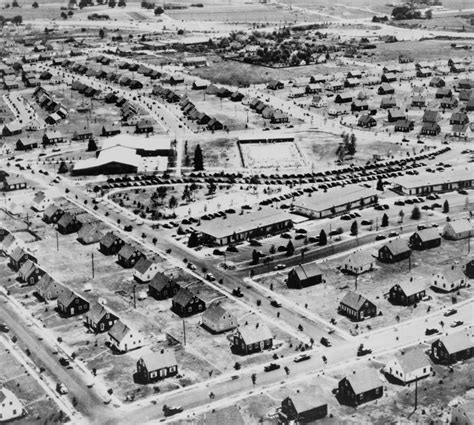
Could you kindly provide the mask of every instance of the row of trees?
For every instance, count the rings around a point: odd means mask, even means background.
[[[2,27],[6,24],[4,23],[10,22],[14,24],[15,25],[21,25],[23,21],[23,19],[21,15],[18,15],[11,18],[5,18],[4,16],[0,15],[0,27]]]

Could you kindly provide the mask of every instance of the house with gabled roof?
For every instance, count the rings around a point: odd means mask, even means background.
[[[422,121],[424,122],[422,123],[436,123],[441,120],[441,116],[439,112],[434,110],[426,110],[423,115]]]
[[[10,256],[16,248],[21,247],[23,246],[22,242],[13,235],[14,234],[8,233],[3,239],[1,245],[1,251],[8,256]]]
[[[44,211],[43,216],[43,221],[44,221],[49,224],[56,224],[65,212],[59,207],[54,204],[50,204]]]
[[[150,281],[148,285],[149,289],[149,294],[157,300],[161,300],[174,297],[179,290],[180,286],[173,277],[170,277],[161,272],[157,272]]]
[[[394,129],[397,132],[408,132],[413,130],[414,128],[414,121],[405,119],[406,120],[403,120],[395,122]]]
[[[376,119],[372,116],[368,114],[364,114],[360,116],[357,123],[358,126],[364,128],[371,128],[377,125],[377,123]]]
[[[8,422],[12,421],[23,416],[24,412],[23,406],[21,402],[15,394],[10,390],[3,386],[3,383],[0,383],[0,422]]]
[[[299,391],[287,397],[282,401],[280,410],[278,412],[281,422],[285,424],[309,424],[319,419],[326,417],[328,413],[328,408],[327,403],[322,402],[316,394],[304,391],[299,392]]]
[[[295,266],[288,274],[287,283],[288,288],[295,288],[299,289],[317,284],[322,283],[322,271],[316,263],[311,263],[307,264]]]
[[[87,223],[83,224],[77,233],[77,238],[79,242],[86,245],[99,242],[103,237],[103,233],[98,229],[98,224],[94,223]]]
[[[32,201],[32,203],[31,208],[36,211],[39,212],[43,212],[48,206],[51,202],[50,200],[43,191],[38,191],[35,195]]]
[[[392,263],[396,262],[401,261],[408,258],[411,254],[411,250],[408,246],[407,242],[401,239],[396,239],[390,241],[381,247],[378,252],[378,259],[382,262]]]
[[[178,373],[178,366],[175,355],[174,350],[170,349],[162,349],[158,351],[150,351],[143,354],[136,363],[136,372],[138,380],[144,383],[148,383],[174,376]]]
[[[122,353],[127,352],[142,347],[145,343],[144,337],[139,330],[136,330],[126,324],[119,319],[108,332],[108,340],[112,350]]]
[[[380,106],[382,109],[386,109],[397,108],[397,102],[395,97],[389,96],[391,97],[386,97],[382,98],[380,105]]]
[[[458,220],[452,220],[446,224],[443,230],[443,235],[446,239],[457,240],[464,239],[470,237],[474,234],[474,227],[470,220],[466,219],[460,219]]]
[[[37,283],[36,287],[36,291],[45,301],[56,300],[60,294],[64,289],[64,287],[56,281],[48,274],[44,274]]]
[[[36,263],[30,260],[28,260],[19,268],[18,275],[21,281],[27,283],[28,285],[32,285],[36,284],[45,273],[42,269],[38,267]]]
[[[472,331],[463,330],[442,337],[431,344],[431,357],[436,363],[451,364],[458,361],[470,359],[474,353],[474,348]]]
[[[202,316],[201,324],[205,328],[216,334],[228,331],[233,329],[237,327],[238,325],[237,319],[229,312],[224,309],[220,304],[212,304],[205,312]]]
[[[337,394],[341,402],[343,402],[352,406],[356,406],[374,400],[383,396],[383,384],[376,370],[371,368],[364,368],[350,373],[340,381],[339,381]]]
[[[264,324],[262,324],[258,323],[251,323],[238,327],[234,332],[233,337],[232,335],[233,348],[235,352],[245,355],[269,349],[273,346],[273,336],[269,328]]]
[[[9,265],[13,270],[18,271],[25,262],[29,260],[35,263],[38,261],[29,251],[18,245],[9,253],[8,252],[9,258]]]
[[[118,253],[121,249],[125,243],[121,238],[116,235],[111,231],[110,231],[104,235],[100,241],[100,250],[103,254],[108,255],[114,255]]]
[[[89,309],[89,302],[87,301],[78,294],[74,292],[68,288],[64,288],[60,293],[57,299],[57,308],[60,313],[67,317],[70,317],[86,313]]]
[[[375,260],[367,251],[359,251],[354,253],[353,253],[346,258],[343,264],[342,269],[343,271],[357,275],[373,270],[374,266]]]
[[[395,89],[387,82],[384,82],[384,83],[380,85],[377,91],[378,94],[381,95],[386,95],[393,94],[395,93]]]
[[[108,332],[114,325],[119,319],[119,318],[103,305],[99,303],[95,303],[89,310],[86,315],[85,320],[86,325],[96,334],[101,333]]]
[[[450,124],[455,125],[455,124],[460,125],[464,125],[469,123],[469,118],[466,112],[462,111],[455,111],[457,112],[453,112],[450,118]]]
[[[203,312],[206,308],[205,302],[187,288],[180,288],[172,300],[172,305],[171,309],[177,314],[182,317],[187,317],[199,313]]]
[[[362,295],[352,291],[348,291],[344,296],[340,302],[338,309],[338,313],[347,317],[354,321],[358,321],[363,320],[366,318],[375,317],[377,314],[377,308],[375,304]]]
[[[127,268],[132,268],[137,263],[140,258],[144,257],[144,254],[136,247],[129,244],[124,244],[118,253],[118,262],[122,267]]]
[[[397,305],[411,305],[416,303],[422,299],[426,294],[426,285],[423,279],[419,278],[415,279],[412,276],[409,280],[405,280],[395,284],[390,288],[388,297],[390,302]]]
[[[151,260],[143,256],[138,260],[134,266],[133,273],[135,280],[143,283],[151,281],[152,279],[158,271],[159,267],[158,263]]]
[[[426,107],[426,98],[420,95],[414,95],[411,101],[411,106],[414,107],[420,107],[418,108]]]
[[[413,249],[422,250],[438,247],[441,243],[441,238],[439,232],[436,228],[427,228],[425,229],[419,230],[414,233],[410,236],[409,242],[409,246]]]
[[[77,218],[76,216],[70,213],[66,212],[60,218],[57,223],[57,229],[61,234],[65,235],[77,232],[81,228],[82,224]]]
[[[454,265],[452,265],[433,275],[431,282],[431,286],[434,288],[444,292],[448,292],[456,290],[465,286],[466,284],[466,278],[461,268]]]
[[[417,348],[408,351],[404,351],[392,357],[383,368],[383,371],[397,381],[404,385],[414,381],[428,377],[432,372],[432,368],[428,358],[422,350]]]

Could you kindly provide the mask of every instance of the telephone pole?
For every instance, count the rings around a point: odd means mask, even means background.
[[[183,346],[186,346],[186,324],[184,319],[183,322]]]
[[[59,251],[59,244],[58,231],[56,231],[56,243],[57,251]]]
[[[95,276],[94,263],[94,254],[92,251],[91,256],[91,262],[92,274],[92,278],[93,280]]]

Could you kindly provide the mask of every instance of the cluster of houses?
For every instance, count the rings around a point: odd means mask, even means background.
[[[34,91],[33,96],[36,101],[40,107],[50,114],[45,118],[45,122],[50,125],[54,125],[60,122],[61,120],[66,118],[68,114],[68,110],[65,106],[55,100],[53,95],[46,90],[42,86],[38,86]]]
[[[195,122],[199,125],[202,126],[211,131],[215,131],[224,129],[224,125],[220,121],[213,117],[212,117],[205,113],[199,111],[187,96],[180,101],[180,107],[183,112],[184,116],[188,119]]]
[[[285,123],[289,122],[289,118],[288,114],[276,109],[257,98],[255,98],[250,100],[249,105],[250,109],[261,115],[263,119],[270,120],[271,124],[276,124]]]

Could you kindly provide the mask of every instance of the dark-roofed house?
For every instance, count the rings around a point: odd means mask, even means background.
[[[424,113],[422,121],[424,122],[422,123],[436,123],[441,120],[441,117],[438,111],[430,110],[426,110]]]
[[[233,338],[233,347],[235,351],[241,354],[249,354],[269,349],[273,346],[273,336],[269,328],[265,324],[255,323],[251,323],[247,325],[241,326],[234,331]]]
[[[406,280],[396,284],[391,287],[389,291],[389,300],[392,304],[401,305],[409,305],[414,304],[421,300],[426,294],[426,286],[425,282],[421,279],[414,279],[411,276],[410,280]]]
[[[390,84],[386,83],[383,83],[378,89],[378,94],[381,95],[395,94],[395,90]]]
[[[63,135],[57,130],[48,130],[43,136],[42,141],[43,145],[48,145],[52,144],[61,143],[65,141],[65,139]]]
[[[202,316],[202,326],[206,328],[215,334],[220,333],[236,328],[238,324],[236,319],[231,313],[227,311],[219,304],[212,304],[206,311]]]
[[[408,132],[414,129],[414,121],[412,120],[405,120],[407,119],[395,122],[394,129],[397,132]]]
[[[57,299],[57,307],[59,312],[65,316],[69,317],[86,313],[89,309],[89,302],[68,288],[64,288],[60,293]]]
[[[465,272],[466,276],[467,276],[472,279],[473,277],[474,279],[474,259],[472,260],[470,260],[466,265]]]
[[[426,107],[426,100],[423,96],[419,95],[417,95],[412,98],[411,105],[413,107]]]
[[[127,352],[140,347],[144,345],[144,339],[142,334],[138,330],[133,329],[124,323],[119,319],[114,325],[108,332],[108,337],[109,343],[112,349],[118,352],[122,353]]]
[[[433,228],[428,228],[418,231],[411,235],[409,242],[410,247],[413,249],[421,250],[433,248],[439,246],[441,243],[441,238],[439,233],[437,229]]]
[[[429,360],[422,350],[416,348],[396,355],[383,367],[383,371],[404,385],[413,381],[425,378],[431,374],[432,370]]]
[[[134,266],[133,272],[135,280],[143,283],[151,281],[152,279],[158,271],[159,267],[157,263],[145,257],[141,257]]]
[[[384,73],[381,78],[382,83],[391,83],[396,81],[397,79],[396,75],[392,72],[387,72],[389,73]]]
[[[90,244],[99,242],[103,237],[103,233],[98,229],[98,225],[93,223],[86,223],[79,229],[78,234],[78,239],[81,243],[86,244]]]
[[[422,124],[421,133],[423,135],[435,136],[439,134],[441,132],[441,128],[439,124],[436,123],[426,122]]]
[[[461,331],[445,336],[433,342],[431,346],[431,355],[434,361],[447,364],[454,363],[461,360],[467,360],[473,356],[474,350],[472,333],[469,331]]]
[[[16,145],[16,150],[25,151],[31,150],[37,148],[38,144],[36,140],[31,139],[27,138],[21,138],[17,140]]]
[[[283,89],[284,88],[284,84],[280,81],[273,80],[269,82],[267,86],[268,89],[275,90]]]
[[[81,228],[82,224],[77,218],[77,217],[67,212],[61,216],[57,223],[57,229],[61,234],[65,235],[77,232]]]
[[[383,397],[383,384],[376,370],[367,368],[366,369],[362,369],[349,374],[340,381],[338,385],[338,396],[341,401],[353,406],[355,406]]]
[[[359,294],[352,291],[348,291],[340,302],[338,309],[338,313],[348,317],[349,318],[354,321],[358,321],[362,320],[366,318],[375,317],[377,313],[377,308],[373,303],[363,296]]]
[[[457,124],[458,125],[464,125],[469,123],[469,118],[465,111],[458,111],[457,112],[453,112],[450,118],[450,124],[453,125]]]
[[[123,240],[110,231],[100,240],[100,250],[103,254],[108,255],[114,255],[118,253],[121,249],[125,243]]]
[[[197,313],[203,312],[206,308],[205,302],[187,288],[180,288],[172,300],[172,305],[171,309],[177,314],[182,317],[185,317],[193,315]]]
[[[341,93],[337,95],[335,99],[335,103],[339,104],[344,103],[348,103],[352,102],[352,95],[348,93]]]
[[[438,76],[434,76],[430,81],[429,86],[431,87],[435,87],[440,88],[445,87],[446,83],[445,83],[444,79]]]
[[[354,112],[358,112],[370,109],[368,104],[365,100],[361,100],[357,99],[352,103],[351,107],[351,111]]]
[[[453,95],[452,91],[448,88],[440,88],[436,91],[435,98],[439,99],[444,98],[451,98]]]
[[[155,381],[176,375],[178,372],[178,365],[175,356],[174,350],[170,349],[161,349],[160,351],[152,352],[151,351],[142,355],[137,362],[136,369],[137,367],[137,377],[140,382],[147,383],[155,382]]]
[[[466,285],[466,281],[465,276],[461,268],[453,265],[449,267],[434,275],[431,286],[441,291],[448,292],[456,290]]]
[[[38,282],[36,286],[36,291],[44,300],[48,301],[52,300],[57,299],[60,294],[65,288],[57,282],[50,276],[48,274],[44,274]]]
[[[20,268],[18,272],[18,277],[19,275],[20,280],[28,284],[28,285],[32,285],[36,284],[45,273],[44,271],[37,266],[37,264],[30,260],[27,260]]]
[[[280,419],[284,424],[307,424],[312,423],[317,420],[326,417],[328,413],[327,403],[323,403],[317,399],[317,396],[312,393],[304,392],[299,392],[287,397],[282,401],[279,413]]]
[[[140,258],[144,257],[144,254],[136,247],[129,244],[124,244],[118,253],[118,262],[122,267],[127,268],[132,268],[137,263]]]
[[[9,255],[9,264],[12,269],[16,271],[20,269],[23,264],[29,260],[35,263],[38,261],[32,254],[21,247],[17,245]]]
[[[368,252],[364,251],[360,251],[352,254],[345,259],[342,270],[346,272],[351,273],[356,275],[373,270],[375,260]]]
[[[148,284],[149,290],[150,295],[159,300],[170,298],[174,297],[181,287],[179,285],[174,278],[166,276],[166,275],[160,272],[157,272]]]
[[[411,256],[411,251],[407,244],[405,240],[400,239],[396,239],[390,241],[379,249],[378,254],[378,258],[381,262],[394,263],[406,259]]]
[[[395,97],[383,97],[381,101],[380,106],[382,109],[386,109],[397,108],[397,104],[396,99]]]
[[[452,97],[448,98],[443,98],[440,102],[440,107],[443,109],[451,109],[455,108],[458,104],[458,100],[456,98]]]
[[[112,127],[107,125],[102,127],[101,135],[105,137],[110,137],[121,133],[121,129],[118,127]]]
[[[403,121],[407,119],[405,114],[401,109],[397,108],[393,109],[389,109],[388,112],[388,121],[391,122]]]
[[[100,333],[107,332],[113,327],[117,320],[119,320],[117,316],[112,313],[106,308],[102,304],[96,303],[89,310],[86,315],[85,321],[87,326],[96,334]]]
[[[299,265],[293,268],[288,274],[287,285],[291,288],[295,288],[299,289],[310,286],[322,283],[322,272],[318,265],[314,263]]]
[[[360,127],[365,128],[371,128],[377,125],[377,123],[376,119],[372,116],[367,114],[364,114],[359,117],[357,125]]]

